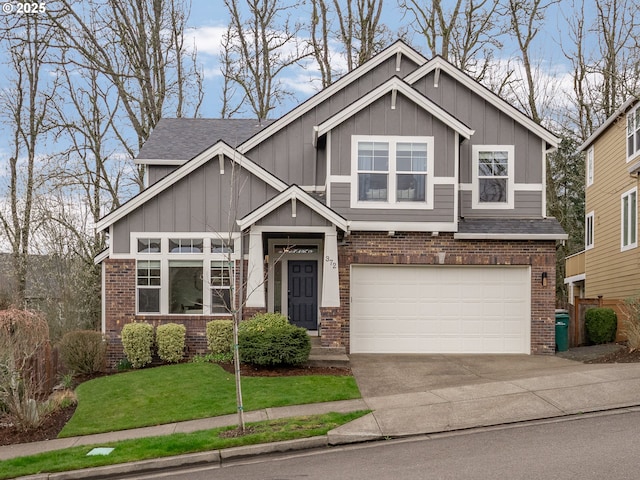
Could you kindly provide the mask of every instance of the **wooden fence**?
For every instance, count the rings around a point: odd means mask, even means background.
[[[569,329],[569,347],[572,348],[589,344],[585,327],[585,314],[588,309],[597,307],[612,308],[616,313],[618,320],[618,325],[616,341],[625,341],[626,339],[621,333],[621,328],[622,324],[626,318],[626,313],[623,307],[624,301],[616,299],[606,299],[601,297],[595,298],[581,298],[575,297],[573,307],[569,309],[570,318]]]

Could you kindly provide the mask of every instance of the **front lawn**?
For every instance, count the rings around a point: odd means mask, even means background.
[[[99,378],[84,383],[77,387],[78,406],[74,415],[61,432],[60,437],[83,435],[142,427],[235,413],[237,411],[234,376],[215,364],[203,363],[186,363],[126,372]],[[242,377],[242,388],[245,411],[282,406],[361,398],[354,378],[349,376],[284,376],[280,377]]]

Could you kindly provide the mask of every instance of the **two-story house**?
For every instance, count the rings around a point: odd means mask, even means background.
[[[554,353],[555,247],[566,235],[556,220],[545,216],[545,156],[558,145],[557,137],[440,57],[429,60],[402,42],[397,42],[277,120],[261,126],[250,120],[163,119],[135,160],[148,168],[147,189],[99,221],[97,229],[109,231],[110,247],[96,259],[103,265],[103,329],[110,343],[110,362],[122,357],[119,333],[125,323],[135,321],[185,323],[190,351],[205,350],[204,324],[242,306],[244,318],[257,311],[278,311],[319,337],[323,346],[344,346],[349,352],[404,353],[519,353],[550,354]]]
[[[567,258],[565,282],[568,286],[570,302],[574,297],[601,298],[610,302],[622,301],[629,297],[640,295],[640,250],[638,246],[638,192],[640,181],[640,100],[632,98],[627,101],[579,147],[579,151],[585,154],[586,175],[585,202],[585,250]]]

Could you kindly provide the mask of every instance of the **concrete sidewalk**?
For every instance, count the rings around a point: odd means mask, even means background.
[[[244,414],[247,422],[335,411],[342,412],[371,409],[372,413],[332,431],[326,436],[309,440],[264,445],[140,462],[126,467],[130,470],[148,470],[192,463],[221,462],[226,458],[298,449],[442,432],[541,419],[554,418],[582,413],[640,406],[640,364],[602,364],[588,365],[555,357],[501,359],[463,357],[464,376],[457,373],[460,359],[454,356],[441,368],[451,372],[448,378],[443,377],[436,384],[445,382],[445,386],[434,386],[418,391],[406,391],[388,395],[370,396],[363,393],[364,399],[268,409]],[[79,445],[99,445],[120,440],[195,431],[236,424],[237,415],[219,417],[103,434],[0,447],[0,460]],[[92,478],[94,470],[52,475],[43,478]],[[100,475],[122,471],[125,466],[101,467]],[[359,384],[373,379],[358,377],[357,360],[352,367]]]

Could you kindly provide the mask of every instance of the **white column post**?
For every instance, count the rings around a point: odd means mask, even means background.
[[[338,258],[337,241],[337,232],[334,231],[329,233],[325,233],[323,259],[323,271],[322,296],[321,307],[340,307],[339,280]]]
[[[247,282],[247,292],[246,307],[265,307],[264,268],[263,257],[264,259],[262,244],[262,236],[261,232],[255,232],[253,228],[250,233],[249,244]]]

